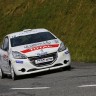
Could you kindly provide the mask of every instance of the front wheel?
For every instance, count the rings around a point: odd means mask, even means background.
[[[63,70],[66,70],[71,71],[72,68],[70,64],[69,66],[64,67]]]
[[[14,69],[11,64],[11,76],[14,81],[15,79],[16,81],[17,77],[15,73]]]
[[[0,74],[1,72],[0,77],[1,79],[5,78],[5,75],[2,69],[0,69]]]

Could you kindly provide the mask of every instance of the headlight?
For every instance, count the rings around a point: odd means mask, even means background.
[[[63,41],[60,45],[59,50],[58,48],[58,52],[64,51],[66,48],[63,43]]]
[[[26,59],[27,57],[23,54],[20,53],[16,51],[12,51],[12,54],[15,59]]]

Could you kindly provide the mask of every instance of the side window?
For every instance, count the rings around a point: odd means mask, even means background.
[[[3,48],[2,49],[6,51],[8,51],[9,47],[9,42],[8,37],[5,37],[3,43],[3,47],[2,45]]]

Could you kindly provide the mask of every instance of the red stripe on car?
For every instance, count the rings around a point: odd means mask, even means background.
[[[50,45],[46,45],[38,46],[28,49],[21,51],[22,53],[26,53],[37,50],[48,48],[52,48],[57,47],[60,45],[58,44],[52,44]]]

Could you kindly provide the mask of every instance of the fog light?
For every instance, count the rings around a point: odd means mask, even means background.
[[[68,64],[66,63],[70,60],[64,60],[64,64]]]
[[[27,69],[23,68],[19,71],[25,72],[26,70]]]

